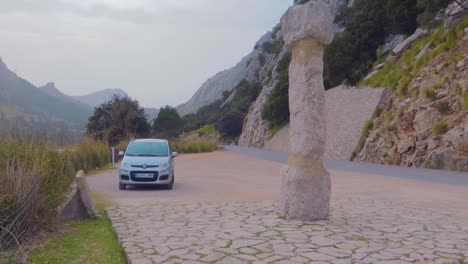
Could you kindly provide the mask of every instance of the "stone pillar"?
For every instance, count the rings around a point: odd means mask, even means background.
[[[282,172],[281,203],[281,209],[285,216],[292,220],[313,221],[326,219],[329,214],[329,210],[331,186],[330,177],[323,165],[326,138],[325,101],[325,92],[323,84],[323,54],[324,46],[332,42],[333,36],[333,27],[331,15],[328,6],[320,1],[312,1],[307,4],[291,7],[282,18],[281,22],[282,32],[285,43],[292,53],[292,59],[289,70],[290,137],[290,153],[288,165]]]

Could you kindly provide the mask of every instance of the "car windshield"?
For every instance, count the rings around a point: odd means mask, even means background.
[[[132,142],[128,147],[126,151],[126,156],[134,156],[155,157],[166,157],[169,155],[167,146],[165,142]]]

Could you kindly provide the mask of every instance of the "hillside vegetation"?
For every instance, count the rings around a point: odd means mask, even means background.
[[[376,70],[368,79],[363,81],[365,85],[390,87],[394,92],[383,107],[379,109],[370,129],[358,151],[356,159],[362,161],[386,164],[464,171],[468,171],[468,109],[467,105],[468,83],[468,42],[468,19],[466,15],[462,20],[448,30],[443,27],[439,27],[431,34],[416,41],[394,61],[387,62],[380,70]]]
[[[250,106],[256,99],[259,94],[261,87],[259,83],[250,83],[246,80],[242,80],[234,89],[232,92],[225,92],[223,98],[200,109],[197,113],[187,115],[183,117],[184,131],[189,131],[196,130],[206,125],[211,124],[225,137],[229,139],[236,138],[241,134],[244,120]]]

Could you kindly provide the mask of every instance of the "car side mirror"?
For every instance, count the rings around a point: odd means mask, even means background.
[[[123,151],[119,151],[119,156],[122,156],[120,157],[124,156],[125,152]]]
[[[172,158],[174,158],[178,156],[178,153],[176,152],[172,152]]]

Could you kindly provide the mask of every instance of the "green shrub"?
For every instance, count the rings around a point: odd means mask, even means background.
[[[448,103],[449,102],[442,102],[438,104],[437,105],[436,107],[439,112],[443,115],[447,115],[450,111],[450,107]]]
[[[468,110],[468,92],[465,92],[463,95],[463,108],[464,110]]]
[[[263,119],[269,121],[271,127],[279,127],[283,125],[289,121],[289,92],[288,94],[289,86],[289,75],[288,68],[291,58],[291,54],[287,52],[283,57],[278,63],[276,71],[279,73],[279,78],[266,102],[263,107],[262,111],[262,115]]]
[[[415,101],[418,99],[419,95],[419,90],[417,89],[413,91],[412,96],[412,100]]]
[[[354,152],[358,153],[362,150],[369,135],[373,128],[373,122],[372,120],[368,120],[364,125],[362,131],[361,137],[357,147],[357,150]]]
[[[171,145],[171,150],[180,153],[200,153],[211,152],[215,151],[219,149],[217,145],[217,144],[209,142],[172,142]]]
[[[34,187],[38,187],[38,192],[34,206],[38,209],[26,216],[32,220],[28,223],[30,228],[36,228],[43,223],[49,223],[55,214],[55,208],[60,205],[68,191],[77,171],[82,169],[88,171],[104,166],[110,162],[110,151],[107,145],[91,139],[87,139],[71,148],[60,150],[50,143],[41,141],[31,136],[21,135],[13,135],[0,132],[0,212],[6,207],[14,203],[29,192]]]
[[[211,124],[207,124],[209,125],[206,125],[196,131],[200,134],[198,135],[206,135],[218,133],[218,132],[215,127],[215,126]]]
[[[373,115],[375,118],[380,117],[381,113],[382,115],[383,109],[379,107],[378,107],[374,109],[374,111]]]
[[[425,88],[423,91],[424,96],[430,100],[433,101],[436,99],[436,96],[434,88]]]
[[[441,135],[447,132],[448,130],[448,126],[446,122],[444,121],[437,121],[433,123],[432,128],[432,133],[434,136]]]

